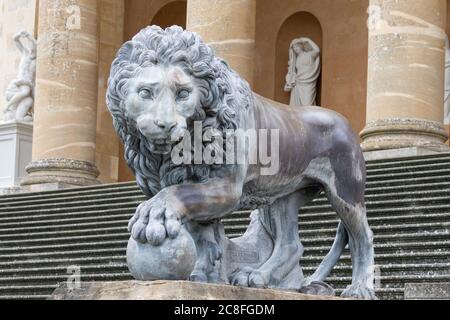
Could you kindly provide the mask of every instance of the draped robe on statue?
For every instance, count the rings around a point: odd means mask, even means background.
[[[320,49],[312,40],[305,38],[299,38],[292,41],[289,52],[289,70],[286,79],[286,85],[285,90],[292,93],[291,94],[290,106],[316,106],[317,82],[321,72]],[[294,46],[309,44],[308,51],[303,47],[297,55]]]

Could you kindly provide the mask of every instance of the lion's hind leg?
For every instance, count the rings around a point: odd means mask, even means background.
[[[374,260],[373,235],[368,223],[364,198],[364,179],[358,179],[348,172],[345,169],[353,167],[359,164],[350,164],[342,170],[332,165],[330,160],[327,159],[316,163],[319,167],[309,171],[309,176],[322,184],[326,193],[328,199],[341,220],[338,229],[336,239],[329,254],[325,258],[317,270],[311,277],[307,279],[307,282],[318,281],[324,281],[338,261],[345,247],[348,243],[350,250],[352,261],[352,283],[342,294],[343,297],[350,297],[368,299],[376,299],[374,291]]]
[[[277,200],[272,206],[264,209],[269,211],[274,244],[274,248],[270,257],[263,265],[256,269],[244,268],[234,275],[231,283],[235,285],[262,288],[280,288],[283,281],[296,267],[299,268],[299,261],[303,253],[303,247],[300,241],[298,233],[298,213],[299,207],[311,201],[321,191],[317,188],[302,190],[285,197]],[[300,289],[300,283],[301,279],[299,277],[298,284],[293,283],[283,289],[296,290]]]

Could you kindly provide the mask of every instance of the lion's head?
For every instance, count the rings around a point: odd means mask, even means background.
[[[193,121],[201,121],[203,130],[216,129],[222,131],[240,128],[240,113],[250,106],[251,92],[249,86],[222,60],[214,56],[212,49],[202,42],[198,35],[175,26],[163,30],[155,25],[142,30],[130,41],[123,45],[112,65],[107,94],[107,104],[112,115],[115,128],[125,146],[125,159],[135,174],[139,185],[148,196],[153,196],[163,188],[189,180],[202,180],[208,178],[210,170],[209,165],[174,165],[170,159],[170,150],[187,130],[192,132]]]

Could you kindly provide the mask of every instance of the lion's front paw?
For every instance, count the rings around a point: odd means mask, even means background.
[[[364,285],[360,285],[356,284],[357,285],[351,285],[349,286],[342,292],[341,297],[346,298],[362,299],[367,300],[378,300],[373,289],[371,289]]]
[[[244,268],[233,274],[231,281],[232,285],[244,287],[261,288],[267,288],[269,282],[266,275],[262,272],[255,270],[251,268]]]
[[[148,242],[154,246],[158,246],[162,244],[167,237],[173,239],[177,237],[180,231],[181,225],[178,213],[174,210],[162,199],[153,199],[143,203],[138,207],[135,214],[129,222],[128,229],[131,233],[133,238],[137,241],[144,243]]]

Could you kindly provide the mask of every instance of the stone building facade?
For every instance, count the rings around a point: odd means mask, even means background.
[[[252,85],[253,91],[282,103],[289,103],[289,95],[283,90],[288,61],[288,52],[291,39],[308,36],[320,46],[323,60],[318,100],[321,106],[335,110],[347,117],[356,133],[361,133],[362,145],[365,151],[420,148],[436,152],[447,151],[448,128],[443,125],[445,34],[450,32],[449,5],[447,0],[178,0],[0,0],[0,90],[4,92],[16,69],[19,58],[11,39],[15,32],[25,29],[38,38],[38,50],[34,114],[33,161],[28,167],[28,176],[22,181],[25,186],[53,185],[54,187],[130,181],[134,179],[123,158],[123,150],[114,131],[105,101],[105,94],[110,65],[119,47],[145,26],[155,24],[164,27],[176,24],[199,33],[208,44]],[[3,98],[0,103],[3,110]]]

